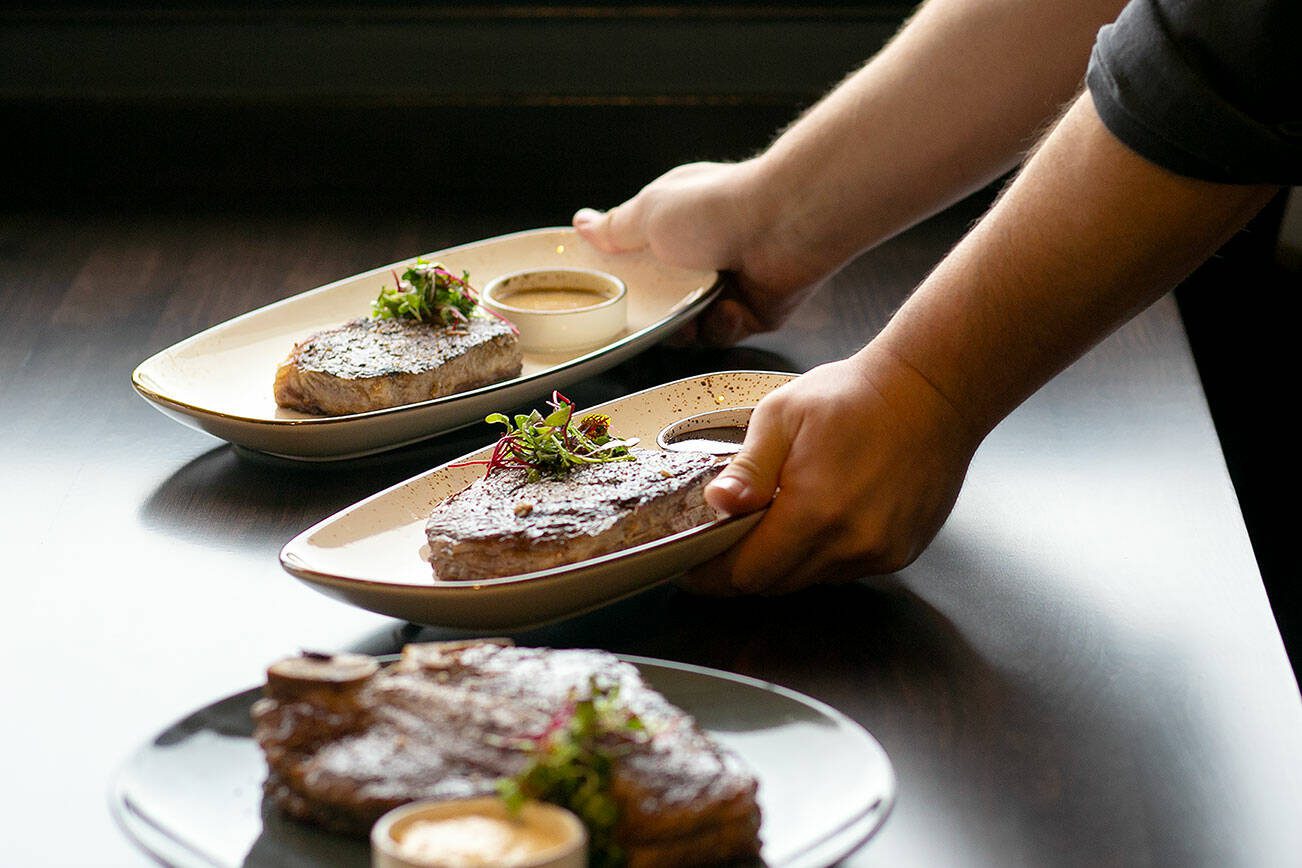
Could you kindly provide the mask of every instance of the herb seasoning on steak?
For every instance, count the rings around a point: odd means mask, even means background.
[[[545,478],[530,482],[528,468],[500,467],[437,505],[425,526],[435,577],[447,580],[470,580],[516,575],[576,562],[648,542],[709,522],[716,516],[704,499],[704,487],[722,469],[714,457],[706,454],[632,449],[634,461],[593,464],[574,468],[562,479]]]
[[[359,319],[315,334],[297,345],[276,372],[274,391],[277,405],[310,413],[333,415],[356,413],[419,402],[464,391],[519,376],[523,358],[514,334],[506,324],[492,318],[472,317],[463,325],[445,326],[402,319]]]
[[[481,309],[467,272],[457,278],[440,263],[419,259],[400,276],[393,272],[395,287],[382,286],[370,319],[362,318],[316,333],[296,345],[277,371],[273,391],[279,406],[311,413],[333,415],[364,412],[434,399],[519,376],[523,366],[515,326],[486,308]]]

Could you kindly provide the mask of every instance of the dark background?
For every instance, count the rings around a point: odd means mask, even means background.
[[[682,161],[743,157],[766,145],[773,133],[881,45],[907,13],[908,4],[715,4],[546,6],[526,3],[129,3],[67,4],[0,11],[0,98],[7,136],[22,157],[5,167],[5,184],[15,198],[31,202],[189,202],[199,206],[289,203],[298,208],[337,203],[383,206],[394,198],[436,206],[454,202],[492,208],[502,197],[557,201],[558,214],[572,205],[618,201],[635,185]]]
[[[0,122],[9,155],[0,169],[6,211],[155,213],[182,210],[276,213],[494,209],[508,212],[525,202],[563,224],[576,207],[614,205],[663,170],[693,159],[742,159],[764,146],[785,124],[886,41],[911,9],[910,3],[715,4],[544,6],[525,3],[354,3],[63,3],[0,8]],[[1282,198],[1176,293],[1257,557],[1292,659],[1298,660],[1299,608],[1286,486],[1297,476],[1296,438],[1286,417],[1297,394],[1294,333],[1300,279],[1274,265],[1272,254]]]

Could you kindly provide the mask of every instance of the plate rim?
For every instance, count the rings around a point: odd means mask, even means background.
[[[342,588],[348,587],[445,592],[458,590],[476,592],[486,588],[527,583],[543,579],[560,578],[585,569],[644,552],[743,521],[756,521],[768,511],[767,506],[749,513],[718,518],[701,525],[631,547],[571,563],[523,574],[478,580],[457,580],[444,584],[428,585],[343,576],[290,563],[290,549],[342,516],[460,462],[464,462],[492,448],[491,443],[416,474],[340,509],[293,536],[279,549],[278,560],[283,569],[299,580]],[[723,375],[758,375],[788,377],[788,383],[801,375],[788,372],[754,369],[743,369],[697,374],[653,386],[583,409],[584,414],[598,412],[612,405],[685,383]]]
[[[143,382],[144,370],[163,357],[216,331],[311,295],[319,294],[364,275],[398,267],[417,258],[454,253],[463,249],[491,242],[505,241],[526,236],[560,232],[574,232],[573,227],[549,226],[516,231],[473,241],[406,258],[341,278],[250,310],[208,327],[154,353],[136,365],[131,374],[132,387],[147,401],[189,414],[258,426],[281,427],[318,427],[364,420],[432,407],[510,386],[528,384],[543,376],[551,376],[605,355],[626,344],[653,334],[670,322],[692,318],[721,294],[727,279],[726,272],[716,270],[712,282],[693,297],[690,293],[684,297],[688,301],[656,321],[579,356],[537,372],[428,400],[356,413],[287,419],[253,417],[199,406],[156,391]]]
[[[876,818],[862,838],[836,848],[835,861],[855,852],[879,832],[893,811],[898,795],[898,778],[889,754],[881,743],[865,726],[826,702],[791,688],[759,678],[703,665],[641,655],[607,652],[641,670],[643,666],[667,669],[730,682],[777,695],[812,709],[863,739],[868,748],[881,761],[885,789],[877,802],[841,825],[802,847],[780,866],[804,866],[808,864],[824,864],[819,858],[820,850],[870,816]],[[116,825],[134,845],[162,864],[171,865],[170,854],[156,852],[154,843],[145,841],[131,822],[130,814],[189,857],[212,868],[222,868],[222,863],[199,851],[172,831],[153,822],[138,810],[133,811],[124,791],[124,778],[138,757],[152,746],[158,735],[171,730],[199,712],[260,690],[257,685],[225,695],[189,712],[155,732],[150,740],[139,743],[112,771],[106,793],[110,813]],[[400,658],[400,654],[372,655],[383,664]]]

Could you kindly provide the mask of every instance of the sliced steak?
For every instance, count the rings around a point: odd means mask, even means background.
[[[273,390],[278,406],[316,414],[335,415],[360,412],[415,403],[471,389],[519,376],[523,359],[514,333],[499,319],[473,316],[466,325],[447,327],[408,320],[361,318],[315,334],[296,345],[277,371]]]
[[[616,757],[612,794],[620,810],[614,834],[632,866],[697,865],[757,855],[760,846],[756,780],[733,755],[721,748],[686,715],[644,684],[636,668],[602,651],[516,648],[492,640],[408,645],[399,662],[365,676],[356,655],[346,655],[343,676],[329,672],[330,662],[320,664],[320,683],[296,665],[293,679],[277,675],[273,665],[264,697],[254,705],[255,737],[265,753],[270,774],[263,788],[268,799],[291,816],[337,831],[363,835],[385,811],[414,800],[492,795],[497,779],[518,774],[529,760],[516,745],[522,737],[543,733],[572,701],[590,696],[593,689],[617,688],[618,701],[642,719],[650,736]]]
[[[516,468],[497,469],[436,506],[425,528],[436,578],[448,580],[480,579],[516,575],[579,561],[667,536],[713,520],[715,515],[703,498],[703,488],[721,469],[713,455],[633,449],[637,460],[590,465],[578,468],[565,479],[529,482],[525,470]]]

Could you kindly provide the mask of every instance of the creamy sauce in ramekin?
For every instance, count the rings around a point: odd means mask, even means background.
[[[531,823],[476,814],[418,820],[404,827],[396,846],[402,857],[414,862],[461,868],[515,864],[530,861],[532,857],[561,845],[565,840],[560,830]]]
[[[373,865],[377,868],[481,868],[486,865],[501,868],[585,868],[587,832],[579,818],[564,808],[543,802],[527,801],[513,811],[496,795],[476,798],[417,802],[396,808],[379,819],[371,831]]]
[[[608,301],[609,297],[599,292],[587,289],[567,287],[516,290],[499,298],[500,304],[520,309],[534,311],[559,311],[578,310],[595,306]]]

